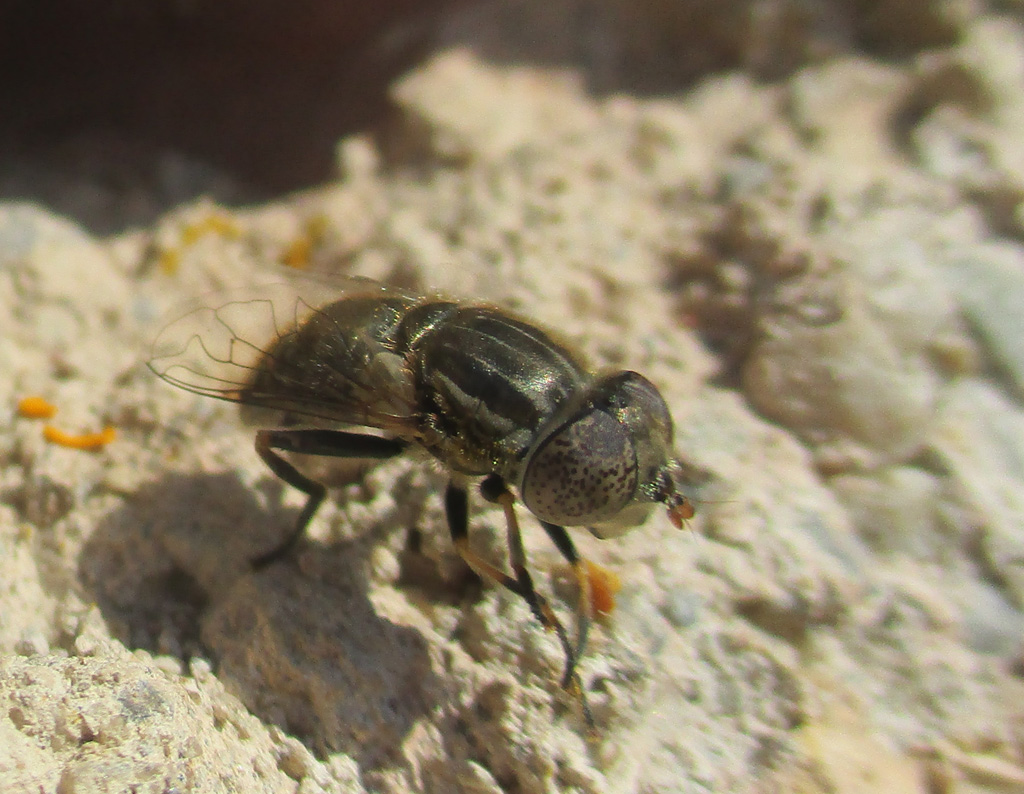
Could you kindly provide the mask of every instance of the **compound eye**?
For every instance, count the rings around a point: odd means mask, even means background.
[[[627,428],[612,415],[595,407],[559,426],[540,440],[528,460],[520,490],[524,503],[539,519],[560,525],[575,526],[610,520],[634,498],[638,481],[636,454],[631,436]]]

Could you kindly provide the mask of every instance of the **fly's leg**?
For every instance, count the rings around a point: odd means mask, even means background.
[[[561,686],[579,699],[589,735],[596,735],[595,725],[576,667],[576,653],[563,626],[545,599],[536,591],[526,564],[525,552],[514,508],[514,496],[501,477],[493,475],[486,478],[481,485],[481,492],[485,499],[501,506],[505,514],[510,563],[516,577],[511,577],[480,558],[468,548],[468,518],[466,489],[449,484],[446,503],[453,541],[460,554],[470,567],[504,586],[524,599],[539,622],[547,629],[555,631],[566,656],[566,669]]]
[[[563,677],[562,687],[566,687],[575,674],[575,665],[582,656],[587,642],[590,625],[593,619],[593,603],[590,578],[585,561],[579,554],[564,527],[541,521],[542,526],[560,552],[570,565],[577,580],[577,600],[576,609],[577,633],[574,657],[568,657]]]
[[[460,556],[477,574],[503,586],[526,600],[534,614],[546,629],[554,629],[558,624],[557,617],[539,595],[534,591],[528,574],[524,580],[510,576],[480,556],[469,547],[468,534],[468,494],[464,487],[450,482],[445,493],[445,509],[453,544]]]
[[[526,600],[534,614],[546,629],[555,630],[569,660],[574,660],[574,651],[563,626],[545,599],[536,590],[526,564],[526,559],[517,518],[514,511],[514,496],[508,489],[502,479],[496,476],[492,476],[485,479],[481,486],[481,492],[485,499],[502,507],[505,514],[507,529],[507,543],[509,551],[509,561],[515,577],[509,577],[516,587],[511,589]],[[567,688],[569,684],[567,679],[562,685]]]
[[[307,495],[307,500],[292,530],[282,543],[252,561],[253,568],[260,569],[284,557],[292,550],[326,496],[327,490],[324,485],[303,475],[277,451],[330,457],[372,459],[386,459],[399,454],[406,449],[407,443],[398,439],[384,438],[371,435],[319,429],[295,429],[291,430],[259,430],[256,435],[255,448],[257,453],[276,476]]]

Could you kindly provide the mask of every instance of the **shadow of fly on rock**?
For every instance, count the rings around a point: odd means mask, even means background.
[[[388,766],[414,722],[433,708],[439,683],[431,668],[426,642],[419,631],[397,624],[380,615],[369,598],[368,555],[378,539],[358,539],[326,545],[311,544],[287,563],[256,571],[249,562],[254,548],[295,519],[295,510],[269,508],[232,473],[209,475],[169,475],[140,489],[125,506],[109,514],[85,544],[79,560],[79,578],[115,637],[128,646],[187,660],[196,655],[210,660],[219,679],[256,716],[300,738],[319,757],[343,750],[365,770]],[[279,487],[273,482],[270,504],[278,504]]]

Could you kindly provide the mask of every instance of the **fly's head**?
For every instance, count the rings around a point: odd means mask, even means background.
[[[615,537],[642,523],[655,504],[665,504],[671,522],[678,527],[695,512],[691,503],[681,492],[682,467],[672,454],[672,421],[667,407],[655,385],[635,372],[621,372],[599,379],[544,428],[525,459],[519,491],[525,504],[540,520],[563,526],[586,526],[599,538]]]

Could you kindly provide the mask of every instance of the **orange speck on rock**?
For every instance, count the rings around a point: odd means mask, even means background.
[[[48,424],[43,430],[44,439],[52,443],[70,448],[91,451],[100,449],[115,440],[117,431],[111,426],[107,426],[101,432],[81,435],[68,434]]]
[[[20,416],[27,418],[40,419],[48,419],[53,417],[57,413],[57,408],[43,398],[38,396],[28,396],[19,401],[17,409]]]
[[[237,239],[241,236],[242,230],[236,221],[227,214],[214,212],[184,227],[181,233],[182,241],[185,246],[190,246],[196,243],[201,238],[209,234],[227,239]]]
[[[615,596],[621,589],[622,585],[620,577],[612,571],[588,560],[586,561],[587,573],[590,584],[590,594],[592,609],[595,614],[602,617],[610,615],[615,610]]]
[[[305,269],[309,264],[313,246],[313,242],[309,237],[301,236],[292,241],[286,248],[282,255],[282,260],[283,264],[289,267],[297,269]]]
[[[181,252],[175,248],[170,248],[162,251],[159,255],[158,265],[161,271],[166,275],[173,275],[178,272],[181,262]]]

